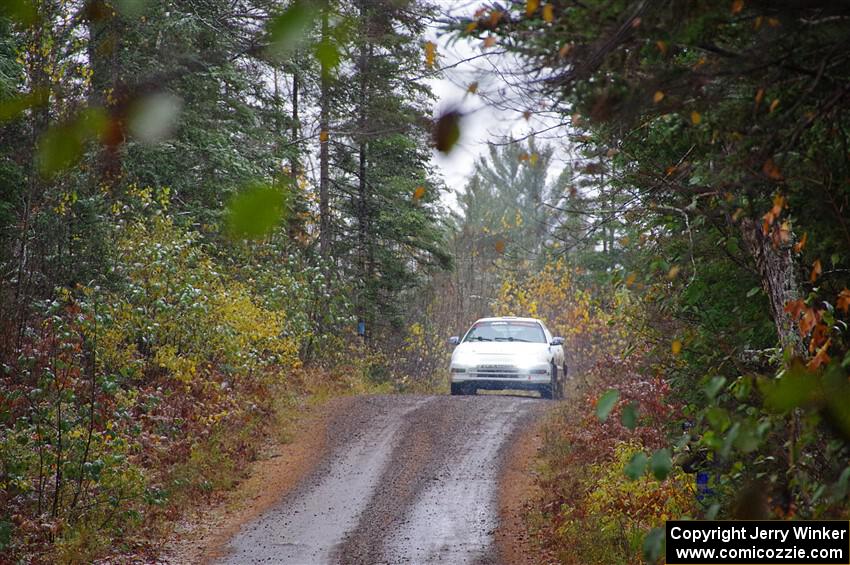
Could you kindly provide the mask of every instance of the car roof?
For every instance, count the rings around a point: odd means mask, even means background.
[[[535,318],[522,317],[510,316],[504,316],[500,317],[489,317],[478,319],[475,323],[481,322],[500,321],[513,321],[532,322],[536,322],[542,324],[544,323],[540,320]]]

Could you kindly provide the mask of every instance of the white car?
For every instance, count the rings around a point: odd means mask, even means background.
[[[503,390],[537,390],[543,398],[562,399],[567,369],[563,347],[563,337],[553,337],[542,321],[532,318],[506,317],[494,317],[477,320],[461,339],[456,336],[450,338],[449,343],[456,345],[451,358],[451,395],[475,394],[478,389]]]

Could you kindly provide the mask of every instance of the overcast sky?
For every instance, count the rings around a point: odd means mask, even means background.
[[[437,66],[446,69],[439,78],[426,80],[437,98],[435,115],[439,115],[444,108],[457,107],[465,116],[461,124],[461,139],[448,156],[434,150],[432,161],[452,192],[462,191],[473,170],[475,159],[487,153],[487,143],[511,136],[518,138],[556,123],[555,117],[540,113],[523,94],[513,91],[495,69],[508,70],[521,64],[502,55],[498,44],[486,50],[480,39],[451,41],[451,37],[439,35],[439,26],[434,24],[426,37],[438,44]],[[446,16],[469,16],[485,2],[465,0],[435,0]],[[504,101],[516,110],[496,109],[487,99]],[[467,90],[472,83],[478,83],[478,93],[472,94]],[[523,114],[523,110],[535,110],[534,114],[528,121]],[[455,206],[454,194],[449,194],[445,204]],[[554,165],[551,173],[556,174],[560,167]],[[474,60],[457,64],[470,58]]]

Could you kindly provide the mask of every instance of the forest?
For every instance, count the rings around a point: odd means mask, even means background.
[[[236,485],[278,424],[328,395],[448,392],[448,339],[484,315],[538,316],[565,340],[573,390],[546,420],[527,526],[540,563],[660,563],[667,518],[850,519],[850,115],[850,6],[829,1],[533,0],[470,3],[415,0],[9,0],[0,5],[0,562],[85,563],[101,558],[153,560],[184,510]],[[440,107],[431,85],[454,67],[443,51],[460,43],[486,62],[464,87],[467,99],[520,116],[529,134],[493,138],[456,191],[435,165],[434,154],[453,154],[476,116],[462,107]]]

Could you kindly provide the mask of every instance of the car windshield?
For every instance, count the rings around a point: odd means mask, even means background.
[[[488,341],[509,341],[539,343],[546,343],[545,335],[541,326],[537,322],[515,321],[486,321],[475,323],[467,333],[463,342]]]

